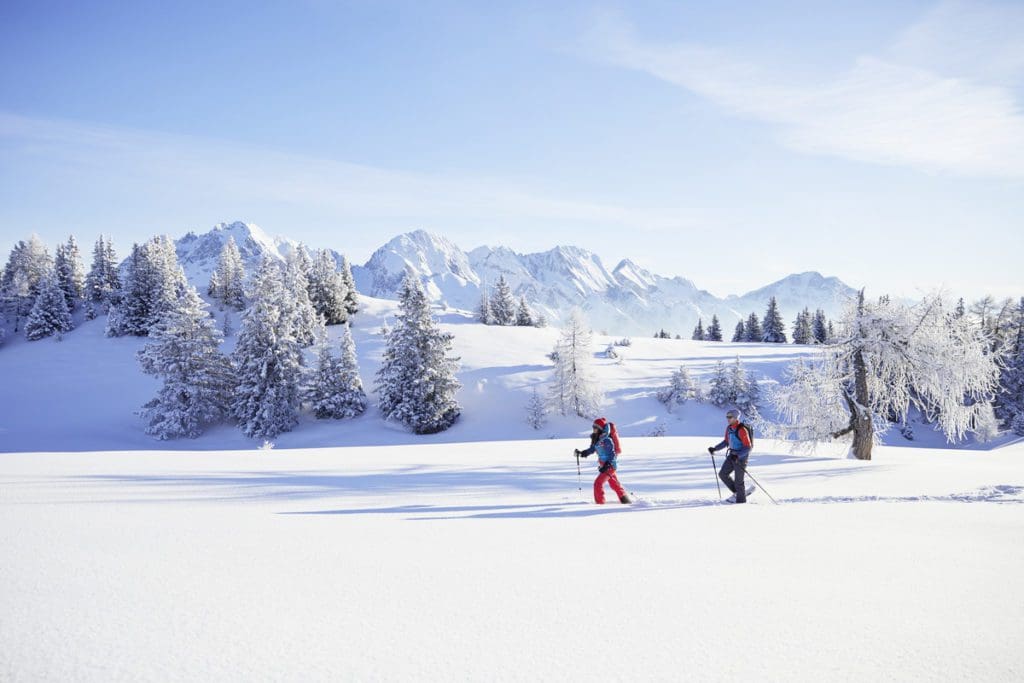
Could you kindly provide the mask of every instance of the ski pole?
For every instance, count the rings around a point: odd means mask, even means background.
[[[718,474],[718,470],[717,465],[714,458],[714,451],[708,450],[712,460],[714,475],[720,501],[722,500],[721,487],[719,480]]]
[[[578,490],[582,500],[581,468],[580,470],[580,457],[579,452],[577,449],[575,453],[576,455],[578,475]]]
[[[779,503],[769,494],[749,472],[744,465],[741,464],[745,473],[755,484],[759,488],[763,491],[776,506]]]

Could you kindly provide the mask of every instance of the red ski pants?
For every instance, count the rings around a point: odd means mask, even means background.
[[[604,485],[606,481],[617,495],[621,499],[626,493],[617,477],[615,469],[610,468],[597,476],[594,482],[594,499],[597,504],[604,504],[605,500]]]

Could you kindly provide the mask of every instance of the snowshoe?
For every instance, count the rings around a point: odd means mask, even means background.
[[[619,499],[621,504],[631,504],[633,501],[628,494],[623,494]]]

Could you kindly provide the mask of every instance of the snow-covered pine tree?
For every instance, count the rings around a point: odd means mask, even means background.
[[[526,406],[526,416],[527,422],[534,430],[539,430],[547,423],[547,414],[548,410],[545,402],[538,391],[536,387],[534,387]]]
[[[222,336],[226,338],[230,337],[233,333],[234,329],[231,320],[230,313],[225,311],[223,315],[222,323],[221,328]]]
[[[26,241],[19,241],[11,251],[0,281],[0,292],[7,317],[13,317],[15,322],[14,332],[18,331],[21,320],[28,314],[36,299],[42,279],[54,271],[54,263],[42,241],[34,234]]]
[[[814,315],[812,325],[812,331],[813,343],[818,344],[823,344],[827,343],[828,337],[827,321],[824,310],[819,308]]]
[[[714,372],[709,382],[708,389],[706,393],[706,400],[716,407],[723,407],[731,404],[734,394],[729,373],[723,361],[718,359],[715,366]]]
[[[534,326],[533,315],[525,299],[525,296],[521,296],[519,302],[516,319],[516,326]]]
[[[162,440],[182,437],[197,438],[207,425],[223,420],[227,415],[233,381],[231,365],[219,349],[222,337],[208,311],[208,306],[191,285],[182,290],[177,306],[163,315],[149,334],[150,341],[136,354],[144,373],[163,379],[163,383],[155,398],[145,404],[138,414],[147,422],[146,432]]]
[[[580,309],[574,308],[569,315],[556,348],[557,356],[551,395],[553,408],[563,415],[573,415],[584,417],[596,415],[604,397],[595,378],[591,367],[592,351],[592,334]]]
[[[477,311],[477,317],[478,321],[485,325],[490,325],[494,324],[494,317],[490,303],[490,299],[486,291],[484,289],[481,293],[481,297]]]
[[[742,412],[744,421],[754,421],[759,417],[758,406],[760,399],[760,389],[757,381],[748,374],[739,357],[736,356],[734,363],[730,369],[729,380],[729,403],[737,407]]]
[[[231,404],[232,414],[236,417],[243,432],[251,438],[272,438],[293,428],[298,420],[303,378],[303,356],[300,345],[294,336],[295,326],[288,300],[294,294],[285,288],[280,267],[265,257],[254,277],[251,286],[251,306],[244,312],[232,363],[236,383]]]
[[[342,274],[337,271],[336,262],[328,250],[323,249],[316,251],[308,276],[308,290],[310,299],[315,311],[322,316],[326,325],[335,325],[345,323],[349,316],[346,302],[347,290]]]
[[[741,320],[737,323],[731,342],[742,342],[746,341],[746,332],[744,322],[745,321]]]
[[[965,304],[965,300],[961,297],[958,301],[957,305],[955,309],[954,314],[956,317],[961,318],[966,314]]]
[[[350,318],[358,312],[359,308],[358,294],[356,290],[356,286],[349,261],[344,255],[341,256],[340,273],[343,285],[345,289],[345,300],[346,312]]]
[[[805,345],[813,343],[814,339],[812,325],[812,317],[808,308],[804,308],[797,316],[794,322],[793,331],[793,343],[798,344]]]
[[[514,325],[516,322],[516,305],[510,288],[503,275],[500,275],[492,290],[491,301],[491,308],[495,323],[498,325]]]
[[[787,336],[785,332],[785,326],[775,298],[774,296],[771,298],[762,323],[763,332],[761,341],[768,343],[787,343]]]
[[[207,291],[208,296],[217,299],[221,298],[223,293],[223,286],[220,279],[219,269],[214,269],[212,273],[208,284]]]
[[[723,338],[721,326],[716,314],[713,314],[711,322],[706,334],[706,341],[715,341],[719,342],[723,341]]]
[[[323,319],[314,308],[309,296],[308,263],[304,248],[299,248],[288,255],[283,275],[283,285],[290,298],[282,303],[282,310],[292,321],[294,338],[303,347],[313,346],[317,338],[318,331],[323,324]]]
[[[1024,412],[1024,297],[1022,297],[1017,306],[1014,318],[1015,334],[1007,342],[1003,350],[1005,354],[1000,374],[999,389],[994,403],[996,417],[1005,427],[1012,428],[1015,419]]]
[[[73,328],[71,316],[68,310],[65,296],[53,274],[48,274],[43,276],[38,285],[38,291],[33,305],[28,315],[25,325],[25,335],[28,340],[35,341],[55,334],[59,336]]]
[[[108,336],[122,336],[126,335],[145,336],[154,328],[164,314],[177,308],[182,293],[188,286],[177,258],[174,246],[168,237],[160,236],[150,240],[141,246],[134,245],[125,270],[125,278],[119,300],[111,307],[106,332]]]
[[[455,423],[462,411],[455,396],[461,385],[455,377],[459,359],[448,356],[452,346],[452,335],[441,331],[431,316],[430,307],[418,278],[411,271],[406,273],[399,292],[399,312],[394,326],[388,336],[382,364],[377,374],[376,384],[380,409],[385,418],[399,422],[418,434],[426,434],[444,431]]]
[[[91,266],[85,281],[85,299],[96,304],[106,304],[111,298],[113,292],[120,289],[121,285],[112,243],[108,243],[101,234],[94,246]]]
[[[680,366],[678,370],[674,371],[671,376],[669,385],[658,391],[657,396],[658,400],[666,406],[668,412],[672,412],[675,407],[683,405],[695,395],[695,386],[685,366]]]
[[[692,340],[704,341],[706,337],[705,331],[703,325],[702,319],[698,319],[698,323],[693,332],[692,336]]]
[[[747,319],[745,327],[746,329],[746,342],[762,342],[763,338],[763,333],[759,318],[755,313],[750,313]]]
[[[318,363],[312,374],[307,397],[317,419],[342,419],[354,417],[362,414],[366,407],[366,398],[359,375],[355,354],[354,346],[348,325],[344,325],[341,340],[341,357],[335,357],[331,351],[326,331],[321,335],[318,344]]]
[[[772,402],[781,418],[781,435],[805,444],[836,439],[852,434],[851,454],[858,459],[870,459],[877,429],[884,429],[877,416],[890,416],[902,422],[913,405],[932,418],[951,442],[983,429],[992,409],[988,401],[998,382],[997,354],[992,354],[972,323],[965,318],[957,318],[938,295],[929,295],[913,306],[903,306],[883,297],[877,304],[866,304],[863,292],[843,317],[840,336],[815,363],[800,363],[788,369],[789,382],[773,391]]]
[[[222,248],[218,258],[218,262],[214,274],[216,278],[218,287],[215,296],[221,300],[224,305],[241,311],[245,305],[245,292],[244,288],[245,274],[244,264],[239,250],[233,236],[229,236]],[[211,287],[214,286],[211,280]]]
[[[69,311],[74,311],[84,296],[84,282],[83,267],[79,248],[74,236],[69,236],[67,243],[62,245],[58,245],[55,261],[55,272],[58,283],[66,298]]]

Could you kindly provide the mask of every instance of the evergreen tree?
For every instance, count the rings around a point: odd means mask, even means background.
[[[341,344],[341,357],[335,357],[331,352],[326,333],[321,335],[318,347],[318,361],[307,396],[317,419],[341,419],[355,417],[362,414],[366,408],[366,397],[359,375],[354,345],[348,325],[342,329]]]
[[[723,341],[721,326],[716,314],[713,314],[711,322],[706,334],[706,341],[715,341],[719,342]]]
[[[704,341],[706,336],[704,331],[702,319],[698,319],[698,324],[695,328],[692,335],[692,340]]]
[[[531,396],[526,406],[527,422],[533,429],[538,430],[542,428],[547,422],[547,407],[543,399],[535,387],[533,388]]]
[[[222,324],[221,328],[222,336],[226,338],[230,337],[233,333],[234,329],[232,325],[230,314],[229,312],[224,312]]]
[[[759,318],[754,312],[749,315],[745,325],[746,331],[745,342],[762,342],[763,338],[763,333]]]
[[[570,314],[555,350],[557,354],[551,396],[554,409],[564,416],[570,414],[582,417],[592,416],[596,414],[604,398],[594,377],[591,365],[592,353],[592,334],[584,319],[581,311],[577,307]]]
[[[742,342],[746,341],[746,332],[744,322],[745,321],[741,320],[737,323],[731,342]]]
[[[1007,344],[1004,350],[1005,356],[1000,372],[999,389],[996,395],[994,408],[996,417],[1005,427],[1012,428],[1014,419],[1019,415],[1024,414],[1024,296],[1017,305],[1015,316],[1015,335]]]
[[[754,420],[758,415],[757,406],[760,400],[760,391],[758,383],[748,375],[738,355],[729,373],[729,390],[728,403],[740,409],[744,416],[744,420]]]
[[[119,300],[111,308],[107,329],[107,336],[122,336],[126,335],[145,336],[154,328],[164,314],[177,308],[179,300],[187,286],[183,271],[178,263],[173,243],[165,235],[151,239],[142,246],[134,245],[125,272],[125,279]]]
[[[347,290],[342,273],[337,271],[336,264],[329,251],[323,249],[317,251],[309,272],[308,283],[309,297],[315,311],[323,317],[326,325],[333,325],[345,323],[348,319]]]
[[[58,283],[65,296],[69,312],[76,310],[79,301],[83,299],[85,290],[84,283],[83,267],[77,242],[73,236],[69,236],[67,243],[63,245],[58,245],[55,262],[55,271]]]
[[[695,386],[685,366],[681,366],[672,373],[669,385],[658,392],[657,397],[659,401],[665,405],[668,411],[672,412],[675,407],[684,405],[687,401],[695,397]]]
[[[21,319],[27,315],[35,302],[42,280],[54,272],[54,262],[43,243],[36,235],[32,235],[28,241],[19,241],[11,251],[0,281],[0,294],[7,317],[13,317],[15,321],[14,332],[18,331]]]
[[[825,344],[828,339],[828,333],[827,322],[824,310],[818,308],[814,315],[812,326],[812,331],[813,343],[820,344]]]
[[[965,307],[965,300],[961,297],[958,301],[954,314],[956,318],[963,318],[966,312]]]
[[[477,311],[477,318],[483,325],[490,325],[494,324],[494,317],[490,303],[490,299],[486,291],[482,291],[479,305]]]
[[[223,293],[223,285],[220,279],[219,269],[215,269],[211,274],[210,280],[207,289],[208,296],[215,298],[221,298]]]
[[[399,315],[388,337],[381,368],[377,374],[377,388],[380,410],[386,419],[398,421],[419,435],[444,431],[455,423],[462,411],[455,396],[461,385],[455,377],[459,359],[448,356],[452,346],[452,335],[440,331],[431,315],[429,304],[420,282],[412,273],[407,272],[399,293]]]
[[[56,334],[59,336],[73,327],[71,318],[64,294],[56,280],[54,274],[43,276],[38,286],[38,292],[25,324],[25,332],[27,340],[34,341]]]
[[[112,243],[106,242],[101,234],[94,246],[92,264],[85,280],[85,300],[98,304],[106,304],[111,300],[112,294],[120,290],[121,284]]]
[[[503,275],[500,275],[492,291],[491,300],[491,308],[496,325],[514,325],[516,322],[516,306],[509,286]]]
[[[284,289],[290,296],[282,305],[284,314],[292,321],[294,339],[303,347],[309,347],[315,343],[319,329],[323,326],[323,319],[314,308],[309,296],[308,260],[305,256],[305,250],[301,248],[289,254],[286,260],[283,279]]]
[[[349,317],[355,315],[359,309],[358,295],[350,264],[346,257],[343,254],[341,258],[340,272],[342,280],[342,284],[345,289],[345,301],[346,311]]]
[[[161,378],[163,383],[156,397],[145,404],[139,414],[147,423],[146,432],[162,440],[182,437],[197,438],[205,426],[226,418],[233,380],[229,361],[219,350],[222,337],[208,311],[208,307],[192,286],[182,289],[177,306],[164,314],[149,334],[150,340],[137,355],[144,373]]]
[[[294,293],[285,289],[280,266],[265,258],[252,280],[252,303],[244,313],[236,347],[232,357],[232,365],[237,383],[233,395],[231,409],[244,433],[251,438],[272,438],[293,428],[298,421],[303,375],[303,356],[299,342],[295,339],[295,325],[288,300]]]
[[[533,316],[526,302],[525,297],[521,297],[519,303],[516,319],[516,326],[534,326]]]
[[[709,386],[707,393],[707,400],[713,405],[717,407],[723,407],[727,405],[731,405],[734,394],[730,377],[727,368],[722,360],[718,360],[715,366],[714,373],[710,379]]]
[[[211,294],[220,299],[224,305],[240,311],[245,305],[244,281],[245,277],[244,265],[240,253],[233,236],[230,236],[222,248],[218,258],[218,264],[211,278],[211,288],[215,291]]]
[[[785,331],[785,327],[774,295],[770,300],[762,323],[763,331],[761,341],[768,343],[787,343],[787,337]]]
[[[812,325],[812,318],[809,309],[805,308],[796,317],[793,328],[793,343],[805,345],[813,343],[814,339]]]

